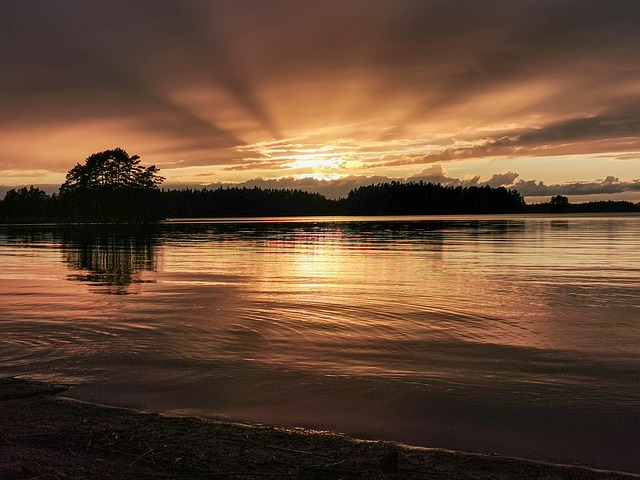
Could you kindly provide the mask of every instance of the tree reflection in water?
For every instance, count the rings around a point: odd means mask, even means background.
[[[158,236],[153,226],[132,226],[112,225],[106,226],[85,225],[71,227],[63,230],[61,239],[64,262],[78,272],[68,276],[69,280],[84,282],[100,287],[96,291],[101,293],[121,295],[131,293],[129,287],[133,284],[149,282],[143,278],[142,272],[156,270],[156,254],[158,243]]]

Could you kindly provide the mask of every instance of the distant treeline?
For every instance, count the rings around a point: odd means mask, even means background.
[[[512,213],[523,212],[525,208],[524,200],[518,192],[502,188],[478,187],[450,187],[432,183],[416,182],[404,183],[393,182],[360,187],[350,191],[346,199],[331,200],[318,193],[310,193],[299,190],[248,188],[221,188],[214,190],[177,190],[161,192],[165,217],[234,217],[257,216],[338,215],[397,215],[479,213]]]
[[[581,203],[567,203],[559,208],[557,205],[551,202],[547,203],[531,204],[527,205],[527,213],[604,213],[627,212],[640,212],[640,203],[634,203],[627,201],[596,201]]]
[[[331,215],[336,215],[341,213],[339,202],[330,200],[317,193],[310,193],[295,189],[276,189],[244,188],[231,187],[211,190],[203,189],[164,190],[160,192],[161,208],[164,218],[249,217],[278,216]]]
[[[92,191],[82,190],[73,193],[55,194],[49,195],[41,189],[32,186],[28,188],[13,189],[8,191],[0,202],[0,223],[12,223],[81,222],[104,223],[110,222],[135,223],[154,221],[162,218],[161,205],[161,192],[157,190],[137,190],[133,189],[119,190],[105,188]]]
[[[509,190],[503,187],[493,188],[488,186],[478,187],[445,186],[428,182],[411,182],[405,183],[391,182],[359,187],[350,191],[344,203],[344,212],[349,215],[413,215],[436,214],[479,214],[502,213],[520,213],[525,211],[526,205],[523,197],[515,190]]]
[[[421,182],[392,182],[359,187],[349,192],[347,198],[331,200],[320,194],[288,189],[232,188],[202,189],[127,191],[106,190],[88,191],[73,196],[56,194],[50,195],[35,187],[10,190],[0,202],[0,222],[10,223],[23,222],[84,221],[101,222],[130,222],[153,221],[164,218],[241,217],[327,215],[416,215],[439,214],[491,214],[524,213],[640,212],[640,204],[622,201],[596,202],[570,204],[565,197],[554,197],[553,202],[527,206],[518,191],[485,186],[457,187]]]
[[[48,195],[43,191],[34,187],[8,191],[0,205],[0,218],[4,221],[50,221],[59,220],[82,221],[140,221],[166,218],[243,217],[326,215],[390,215],[516,213],[525,211],[526,206],[522,197],[517,191],[490,187],[453,187],[421,182],[392,182],[361,187],[353,190],[343,199],[331,200],[320,194],[290,189],[232,188],[204,189],[120,191],[110,189],[84,190],[73,195]]]

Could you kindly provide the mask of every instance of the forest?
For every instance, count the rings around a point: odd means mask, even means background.
[[[164,180],[155,166],[143,167],[137,155],[130,156],[126,151],[118,148],[89,155],[83,165],[79,163],[69,171],[58,192],[51,195],[35,186],[9,190],[0,202],[0,223],[66,222],[117,223],[144,223],[173,218],[256,217],[346,215],[434,215],[540,213],[622,212],[640,212],[640,204],[622,201],[596,202],[573,204],[564,196],[556,195],[547,203],[527,205],[519,192],[502,187],[494,188],[487,186],[446,186],[429,182],[392,182],[367,185],[350,190],[346,198],[328,199],[324,195],[293,189],[273,189],[228,187],[195,189],[163,190],[159,188]]]
[[[528,205],[517,191],[490,187],[453,187],[430,183],[415,182],[405,183],[393,182],[360,187],[349,192],[347,198],[334,200],[328,199],[321,194],[285,189],[237,188],[162,190],[101,190],[93,193],[81,192],[70,198],[60,193],[49,195],[37,187],[10,189],[0,201],[0,223],[42,222],[111,222],[128,223],[151,222],[167,218],[260,217],[285,216],[356,215],[436,215],[469,214],[548,213],[630,212],[640,212],[640,204],[624,201],[603,201],[583,203],[553,202]]]

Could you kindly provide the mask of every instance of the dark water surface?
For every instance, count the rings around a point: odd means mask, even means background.
[[[80,399],[147,410],[340,431],[364,437],[391,439],[413,444],[502,454],[640,472],[640,216],[556,216],[329,218],[172,222],[155,227],[55,226],[0,226],[0,374],[77,383],[70,395]]]

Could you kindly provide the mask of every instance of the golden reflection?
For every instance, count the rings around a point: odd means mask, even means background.
[[[64,231],[62,238],[62,250],[65,263],[78,272],[68,276],[70,280],[84,282],[100,287],[97,291],[101,293],[114,294],[128,294],[130,285],[145,282],[142,273],[146,271],[156,271],[156,255],[157,239],[153,233],[119,229],[98,231],[79,227]]]
[[[197,235],[179,242],[168,242],[163,250],[163,272],[169,282],[186,280],[202,287],[197,302],[212,302],[211,317],[233,319],[235,324],[260,332],[267,339],[253,355],[261,362],[289,364],[303,357],[331,367],[332,373],[373,368],[355,359],[338,358],[340,349],[368,357],[370,339],[381,339],[382,348],[401,349],[423,344],[456,342],[478,345],[498,345],[502,348],[531,348],[555,350],[574,341],[568,333],[575,325],[558,324],[556,312],[562,312],[565,305],[589,293],[595,272],[627,255],[600,250],[602,257],[594,256],[594,248],[605,243],[601,226],[587,235],[567,235],[566,226],[555,219],[514,220],[499,218],[444,218],[416,221],[399,218],[362,221],[310,220],[259,222],[247,219],[233,224],[203,224]],[[594,309],[582,300],[572,307],[586,317]],[[226,298],[223,307],[215,301],[232,290],[237,293]],[[605,272],[611,279],[614,269]],[[556,288],[564,282],[566,289]],[[567,274],[573,281],[567,285]]]
[[[318,233],[308,232],[299,232],[295,237],[295,241],[288,244],[275,243],[267,248],[275,254],[285,248],[289,248],[291,259],[287,265],[281,265],[287,269],[281,273],[295,278],[299,287],[304,288],[317,283],[325,285],[335,279],[344,275],[344,270],[349,262],[344,250],[344,240],[340,229],[329,232]]]

